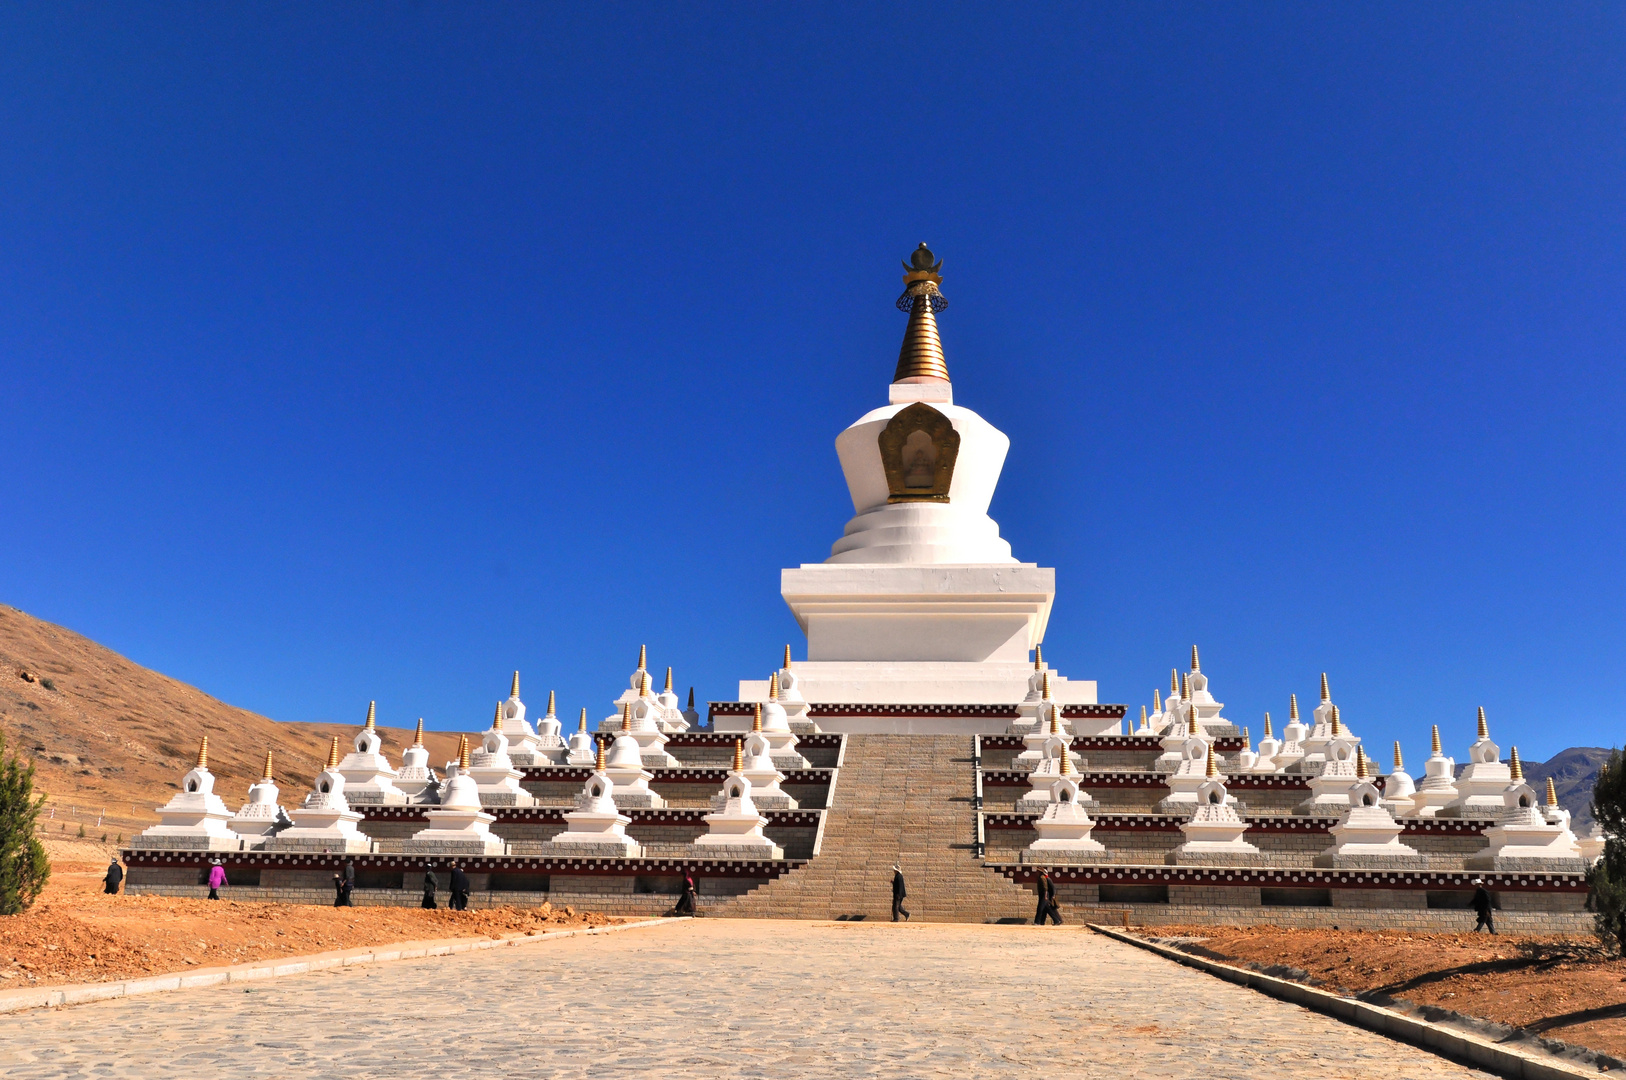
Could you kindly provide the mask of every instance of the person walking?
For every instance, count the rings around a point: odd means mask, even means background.
[[[219,900],[218,890],[227,884],[227,878],[221,860],[215,859],[208,873],[207,882],[209,890],[207,900]]]
[[[894,864],[893,868],[892,891],[892,922],[898,922],[901,913],[903,920],[908,921],[911,916],[909,911],[903,907],[903,901],[907,894],[905,881],[900,865]]]
[[[438,881],[432,869],[427,869],[424,875],[421,909],[434,910],[438,909],[437,898]]]
[[[1471,902],[1471,905],[1477,916],[1474,932],[1478,932],[1482,929],[1488,930],[1492,935],[1496,934],[1492,915],[1493,905],[1493,900],[1482,879],[1475,878],[1474,883],[1477,887]]]
[[[469,879],[458,863],[454,862],[451,868],[451,899],[449,905],[450,910],[466,911],[471,888]]]
[[[104,879],[104,893],[108,895],[117,895],[123,876],[123,871],[115,854],[111,860]]]
[[[345,888],[343,875],[339,872],[335,872],[332,877],[333,883],[335,890],[335,896],[334,907],[340,907],[345,906],[346,901],[345,894]]]
[[[683,889],[679,899],[673,911],[674,915],[693,917],[696,913],[696,885],[691,873],[686,871],[684,875]]]
[[[1056,925],[1062,924],[1055,896],[1055,886],[1047,870],[1041,870],[1037,888],[1037,907],[1034,921],[1034,925],[1043,925],[1048,917]]]
[[[343,872],[344,879],[343,892],[344,906],[353,907],[353,892],[355,887],[356,873],[353,860],[347,859],[344,865]]]

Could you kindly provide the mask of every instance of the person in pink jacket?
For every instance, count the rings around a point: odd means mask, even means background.
[[[218,889],[227,884],[226,875],[223,866],[219,860],[215,860],[209,871],[207,882],[209,889],[208,900],[219,900]]]

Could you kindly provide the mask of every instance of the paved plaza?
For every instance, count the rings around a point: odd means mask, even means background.
[[[268,981],[251,988],[207,988],[0,1018],[0,1073],[12,1080],[65,1077],[387,1077],[393,1080],[511,1075],[549,1077],[993,1077],[1047,1075],[1270,1080],[1404,1075],[1409,1080],[1486,1075],[1232,985],[1075,927],[703,920],[438,959],[416,960]]]

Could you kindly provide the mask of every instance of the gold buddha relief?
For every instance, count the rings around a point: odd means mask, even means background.
[[[921,501],[947,502],[960,439],[948,417],[925,403],[917,402],[900,411],[887,424],[878,436],[880,454],[889,489],[888,502]]]

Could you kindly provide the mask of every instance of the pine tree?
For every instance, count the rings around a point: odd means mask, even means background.
[[[6,755],[4,735],[0,732],[0,916],[17,914],[27,909],[36,899],[49,877],[50,868],[44,847],[35,835],[38,814],[44,803],[44,796],[36,798],[33,793],[34,766],[31,761],[25,764],[15,755]]]
[[[1588,872],[1589,893],[1587,905],[1595,914],[1596,933],[1605,947],[1626,955],[1626,758],[1618,748],[1600,769],[1594,789],[1592,802],[1593,816],[1608,835],[1603,856]]]

